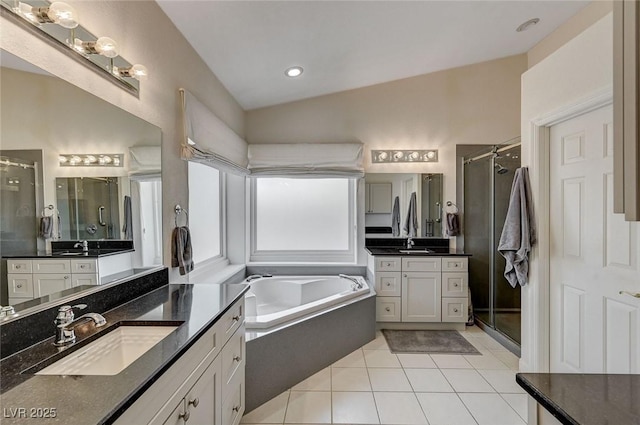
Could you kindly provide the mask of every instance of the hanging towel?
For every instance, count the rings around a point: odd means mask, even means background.
[[[394,202],[392,213],[391,221],[392,233],[393,236],[400,236],[400,213],[399,198],[400,197],[396,196]]]
[[[529,180],[528,169],[524,167],[516,170],[512,186],[508,209],[498,248],[499,253],[505,258],[506,262],[504,276],[514,289],[518,283],[522,286],[528,284],[528,258],[531,248],[536,244],[536,227],[535,223],[531,189]]]
[[[172,254],[171,263],[172,267],[179,267],[180,275],[184,275],[190,272],[194,269],[192,247],[190,239],[190,232],[188,227],[184,226],[174,228],[172,234]]]
[[[45,239],[50,239],[53,237],[54,227],[54,216],[42,216],[40,219],[40,223],[39,236]]]
[[[124,239],[131,240],[133,239],[132,212],[131,197],[125,194],[124,199],[124,223],[123,227]]]
[[[459,236],[460,234],[459,215],[456,213],[446,213],[446,236]]]
[[[415,191],[411,195],[405,223],[403,228],[409,237],[417,237],[417,229],[418,225],[417,220],[416,194]]]

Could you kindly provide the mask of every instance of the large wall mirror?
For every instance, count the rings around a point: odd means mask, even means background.
[[[0,197],[0,254],[3,259],[1,305],[7,305],[6,257],[45,255],[51,252],[51,241],[106,240],[133,240],[133,271],[162,265],[161,204],[161,129],[85,91],[80,89],[5,51],[0,51],[1,71],[1,94]],[[49,237],[42,237],[40,220],[44,216],[53,217],[53,229]]]
[[[416,192],[416,207],[418,219],[418,236],[443,238],[443,229],[442,225],[443,215],[443,175],[434,173],[417,174],[413,173],[366,173],[365,178],[365,227],[370,228],[391,228],[392,209],[395,198],[398,197],[400,209],[400,225],[402,229],[407,213],[412,192]],[[392,237],[391,233],[378,233],[382,229],[375,229],[376,234],[367,232],[367,237]],[[407,237],[402,230],[399,237]]]

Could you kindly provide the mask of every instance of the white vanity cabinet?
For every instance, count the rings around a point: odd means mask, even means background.
[[[12,305],[82,285],[99,285],[105,277],[121,272],[132,269],[132,252],[126,252],[109,256],[97,257],[67,258],[16,258],[7,260],[7,276],[8,286],[9,304]]]
[[[189,424],[224,425],[238,425],[244,412],[245,400],[245,339],[244,316],[244,297],[242,297],[188,350],[140,396],[137,401],[116,420],[115,425],[145,424],[154,425],[185,425]]]
[[[438,323],[461,323],[467,321],[468,298],[468,258],[459,256],[445,257],[423,256],[373,256],[375,289],[377,293],[376,308],[377,322]]]

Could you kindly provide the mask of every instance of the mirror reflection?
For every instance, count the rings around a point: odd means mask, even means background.
[[[59,292],[68,293],[102,285],[162,263],[161,222],[161,132],[159,128],[72,85],[15,56],[0,50],[1,105],[0,194],[0,253],[2,257],[0,305],[16,304],[16,310],[38,303],[38,298],[53,299]],[[71,273],[79,261],[85,261],[83,273]],[[71,255],[84,255],[81,259]]]
[[[426,174],[406,173],[366,173],[365,178],[365,216],[366,236],[380,238],[394,237],[392,233],[392,211],[396,196],[399,202],[400,220],[400,238],[407,237],[403,227],[408,212],[411,194],[416,192],[416,206],[418,227],[417,231],[418,237],[443,237],[443,175],[431,173]]]

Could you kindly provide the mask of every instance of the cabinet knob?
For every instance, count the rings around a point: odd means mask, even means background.
[[[80,266],[81,270],[82,269],[86,268],[86,266],[87,265],[83,264],[81,265]]]
[[[187,410],[186,412],[179,414],[179,418],[182,419],[186,422],[189,420],[190,416],[190,412]]]
[[[392,285],[388,282],[388,283],[385,285],[389,287],[390,286]]]
[[[233,361],[239,362],[241,359],[241,357],[237,355],[234,355],[233,357]]]
[[[17,284],[16,287],[18,288],[22,288],[23,285],[21,284]]]
[[[70,276],[66,275],[65,274],[64,279],[69,279],[69,277]]]
[[[194,405],[192,406],[197,407],[199,403],[199,397],[198,399],[197,397],[193,399],[188,401],[189,406],[190,405]]]
[[[387,263],[386,266],[389,267],[391,266],[391,263]]]
[[[409,276],[406,274],[403,275],[405,278]]]
[[[232,409],[233,411],[237,413],[238,411],[239,413],[240,407],[241,406],[234,406]]]
[[[458,284],[456,283],[455,282],[453,286],[455,287],[458,287]]]
[[[458,309],[456,308],[454,308],[454,312],[457,313],[458,311]]]
[[[239,321],[240,317],[237,315],[232,317],[232,321],[236,322]]]
[[[16,269],[20,269],[21,267],[21,265],[16,265],[15,267]]]
[[[457,267],[455,268],[459,267],[459,264],[458,263],[454,263],[454,267]]]
[[[388,313],[389,312],[391,311],[390,307],[386,307],[385,309]]]

